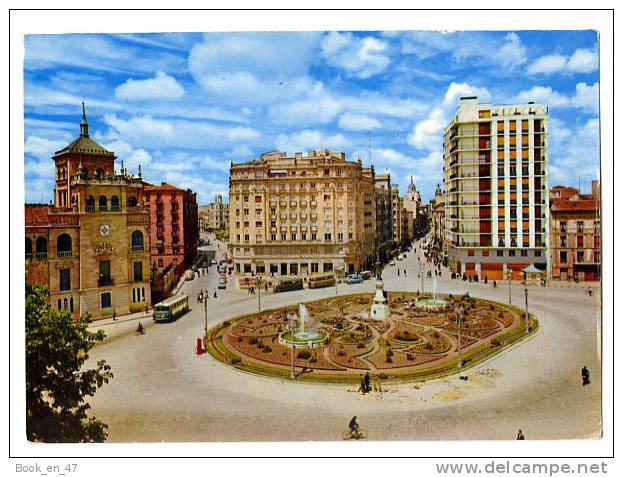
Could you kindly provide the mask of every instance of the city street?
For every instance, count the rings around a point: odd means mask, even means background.
[[[196,300],[199,290],[209,290],[208,327],[229,318],[258,310],[259,299],[262,310],[335,295],[336,287],[274,294],[270,292],[252,295],[236,287],[234,278],[228,281],[227,290],[217,290],[218,298],[211,297],[218,284],[218,274],[213,264],[208,273],[183,284],[179,292],[188,294],[192,310],[172,323],[156,324],[149,318],[141,318],[147,334],[134,334],[138,318],[112,323],[108,319],[94,324],[93,329],[104,328],[110,337],[90,352],[92,362],[104,358],[112,367],[114,379],[99,390],[91,401],[93,414],[108,424],[108,442],[161,441],[236,441],[339,440],[353,414],[372,440],[429,440],[514,439],[520,427],[528,439],[597,438],[600,434],[600,296],[598,285],[592,285],[594,292],[590,298],[585,286],[556,284],[550,287],[529,286],[529,311],[538,318],[541,326],[535,336],[464,372],[468,380],[460,380],[459,375],[428,382],[386,386],[382,391],[361,395],[351,386],[307,384],[250,375],[224,365],[208,355],[195,355],[196,339],[204,336],[204,306]],[[424,278],[425,292],[436,288],[439,293],[464,293],[508,304],[509,283],[487,284],[451,280],[447,269],[438,279]],[[422,282],[418,275],[419,241],[414,243],[413,252],[382,271],[386,291],[419,290]],[[356,285],[338,284],[337,293],[374,292],[374,279]],[[511,286],[512,304],[524,309],[524,287],[517,282]],[[583,388],[579,371],[585,364],[591,372],[591,384]],[[226,246],[220,243],[216,260],[223,259]],[[208,248],[216,251],[214,240]]]

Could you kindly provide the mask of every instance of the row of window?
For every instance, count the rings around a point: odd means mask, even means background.
[[[269,271],[271,275],[297,275],[299,271],[308,270],[311,274],[320,273],[320,264],[316,262],[308,263],[293,263],[269,264]],[[236,263],[236,272],[238,273],[242,272],[247,273],[252,273],[252,264],[246,263],[241,267],[241,263]],[[334,268],[332,262],[324,262],[322,265],[322,273],[326,273],[333,272]],[[255,273],[265,273],[265,265],[256,265]]]
[[[560,263],[569,263],[569,259],[572,259],[574,255],[573,251],[569,255],[567,251],[560,251],[559,253]],[[586,255],[584,250],[577,250],[575,253],[575,259],[576,263],[584,263]],[[592,254],[593,258],[593,263],[600,263],[600,251],[595,250]]]
[[[507,256],[512,257],[516,256],[516,250],[496,250],[496,256],[501,257],[505,256],[505,252],[507,252]],[[528,253],[529,251],[525,249],[520,249],[520,257],[528,257]],[[480,251],[482,257],[489,257],[491,251],[487,250]],[[471,257],[476,256],[476,251],[472,249],[468,249],[467,254]],[[542,250],[534,250],[534,257],[542,257]]]
[[[108,211],[108,199],[105,195],[100,195],[98,199],[98,211],[103,212]],[[86,200],[86,212],[94,212],[96,209],[96,204],[94,196],[89,195]],[[110,211],[120,211],[120,202],[118,196],[113,195],[110,200]],[[138,204],[138,199],[134,196],[129,196],[127,202],[127,207],[136,207]]]
[[[72,247],[72,237],[68,234],[64,233],[57,237],[57,258],[66,258],[71,257],[73,252]],[[47,259],[48,253],[48,240],[44,237],[38,237],[36,241],[35,257],[40,260]],[[135,230],[131,236],[131,243],[132,251],[144,251],[144,240],[143,233],[139,230]],[[31,237],[25,237],[25,258],[30,261],[33,257],[33,245]]]

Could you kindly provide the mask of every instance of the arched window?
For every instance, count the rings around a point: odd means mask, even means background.
[[[36,258],[39,260],[47,260],[48,248],[48,243],[46,238],[44,237],[38,237],[36,241]]]
[[[97,179],[101,179],[103,177],[104,173],[103,169],[99,168],[95,170],[95,175]]]
[[[115,195],[114,194],[111,198],[111,211],[119,211],[120,209],[119,202],[119,198]]]
[[[143,233],[141,231],[137,230],[133,232],[131,237],[132,241],[132,250],[135,251],[143,251],[144,249]]]
[[[136,197],[134,196],[130,196],[128,199],[128,206],[131,207],[135,207],[138,205],[138,201]]]
[[[70,236],[66,233],[60,235],[57,239],[57,257],[61,258],[66,257],[72,257],[72,240]]]
[[[107,211],[107,200],[106,196],[103,196],[103,195],[99,197],[99,211]]]
[[[89,212],[94,212],[95,210],[95,200],[93,196],[89,195],[86,200],[86,211]]]
[[[32,258],[32,241],[29,237],[25,237],[25,259],[27,260],[31,260]]]

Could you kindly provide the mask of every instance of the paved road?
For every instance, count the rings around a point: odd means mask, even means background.
[[[530,287],[529,308],[540,320],[540,331],[532,338],[466,372],[468,381],[459,380],[458,376],[423,383],[388,386],[382,391],[363,396],[348,386],[307,384],[253,376],[230,368],[207,356],[194,355],[195,339],[203,335],[204,309],[195,299],[199,289],[215,290],[218,277],[213,266],[209,274],[184,284],[182,290],[191,296],[192,311],[175,322],[167,324],[148,324],[146,336],[136,336],[131,332],[136,326],[127,324],[103,325],[108,330],[117,327],[112,337],[91,351],[91,360],[106,358],[112,366],[115,378],[98,391],[92,402],[92,412],[109,425],[109,442],[154,441],[222,441],[339,440],[353,414],[367,431],[369,440],[407,440],[513,439],[520,427],[528,439],[549,439],[595,437],[600,433],[599,299],[596,292],[590,298],[582,288],[552,288]],[[228,290],[209,300],[209,325],[258,309],[257,297],[235,289],[231,280]],[[508,286],[470,283],[449,279],[449,273],[435,280],[424,279],[427,292],[435,286],[440,293],[470,292],[474,296],[508,302]],[[411,252],[406,259],[383,271],[385,286],[388,290],[415,290],[419,288],[417,252]],[[335,295],[335,288],[261,295],[262,309]],[[373,291],[375,283],[370,280],[358,285],[338,284],[338,293]],[[523,287],[512,285],[513,304],[524,307]],[[592,385],[581,386],[580,370],[585,364],[591,370]]]

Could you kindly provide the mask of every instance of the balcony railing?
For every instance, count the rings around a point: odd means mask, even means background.
[[[69,251],[57,251],[57,258],[68,258],[72,257],[72,250],[67,250]]]
[[[134,245],[132,246],[131,247],[131,251],[134,252],[140,252],[144,251],[144,245]]]
[[[98,286],[101,287],[108,286],[112,286],[113,284],[114,283],[112,278],[108,277],[102,277],[98,279]]]
[[[95,206],[93,205],[88,205],[85,207],[85,211],[88,212],[95,212]]]
[[[45,252],[37,252],[35,256],[37,260],[43,261],[48,259],[48,255],[47,251]]]

